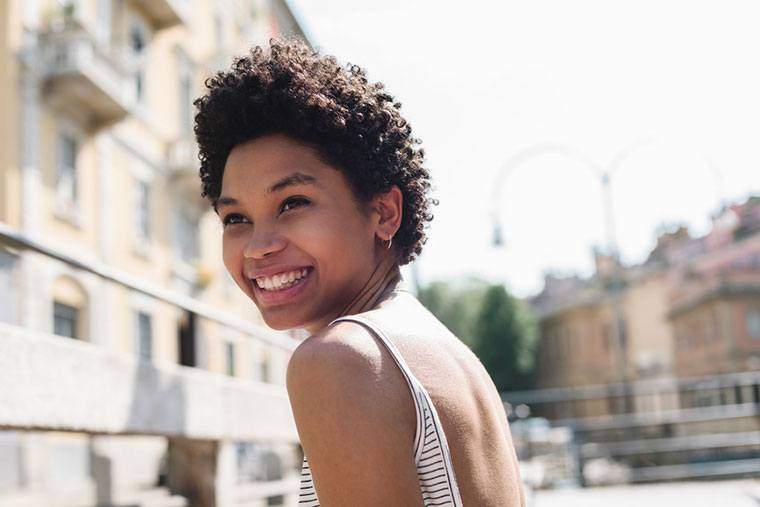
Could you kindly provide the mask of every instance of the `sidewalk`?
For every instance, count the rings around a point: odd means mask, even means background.
[[[685,482],[645,485],[635,485],[578,489],[549,490],[537,491],[528,500],[527,507],[558,507],[562,506],[591,507],[608,507],[613,505],[617,507],[671,507],[678,506],[701,507],[760,507],[760,480],[745,480],[692,482]]]

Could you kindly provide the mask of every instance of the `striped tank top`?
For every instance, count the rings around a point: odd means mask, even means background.
[[[462,507],[462,502],[451,460],[450,452],[439,416],[426,389],[413,374],[398,350],[381,329],[368,318],[356,315],[336,318],[330,324],[343,320],[356,322],[363,325],[372,331],[386,347],[400,369],[410,388],[416,411],[416,428],[413,451],[424,506],[441,506]],[[320,505],[313,481],[307,457],[304,455],[299,494],[299,507],[316,507]]]

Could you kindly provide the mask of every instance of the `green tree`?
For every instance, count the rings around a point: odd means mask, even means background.
[[[499,391],[530,388],[534,363],[534,354],[537,328],[535,320],[523,302],[507,293],[506,289],[500,285],[491,285],[485,292],[475,324],[476,344],[473,350],[489,373]]]
[[[420,289],[418,298],[440,321],[458,337],[479,357],[500,391],[531,388],[533,382],[534,360],[537,333],[537,324],[526,304],[510,295],[502,285],[492,285],[480,279],[471,278],[460,281],[446,282],[436,281]]]
[[[448,329],[473,350],[476,342],[475,326],[483,296],[488,285],[485,281],[475,278],[470,278],[465,280],[452,282],[436,281],[420,289],[417,297]]]

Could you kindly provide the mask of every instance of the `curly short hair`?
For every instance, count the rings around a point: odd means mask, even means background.
[[[268,134],[281,133],[313,147],[322,159],[334,166],[343,173],[359,202],[365,202],[397,185],[403,195],[402,223],[394,238],[400,265],[407,264],[420,254],[426,240],[425,225],[434,218],[429,209],[439,201],[427,196],[431,187],[430,174],[423,165],[424,149],[416,147],[421,142],[411,134],[411,127],[399,112],[401,104],[385,91],[382,83],[368,83],[364,70],[356,65],[341,66],[333,56],[323,56],[302,42],[294,39],[271,39],[268,53],[257,46],[246,56],[236,58],[230,70],[219,72],[205,81],[207,93],[194,101],[197,111],[194,129],[199,148],[200,172],[203,190],[201,195],[214,202],[220,195],[223,172],[228,155],[236,145]]]

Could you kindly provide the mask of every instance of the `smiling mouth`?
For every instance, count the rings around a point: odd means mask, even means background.
[[[305,267],[303,268],[281,273],[271,276],[264,276],[251,279],[252,284],[257,288],[263,291],[274,293],[285,290],[300,284],[305,280],[313,267]]]

